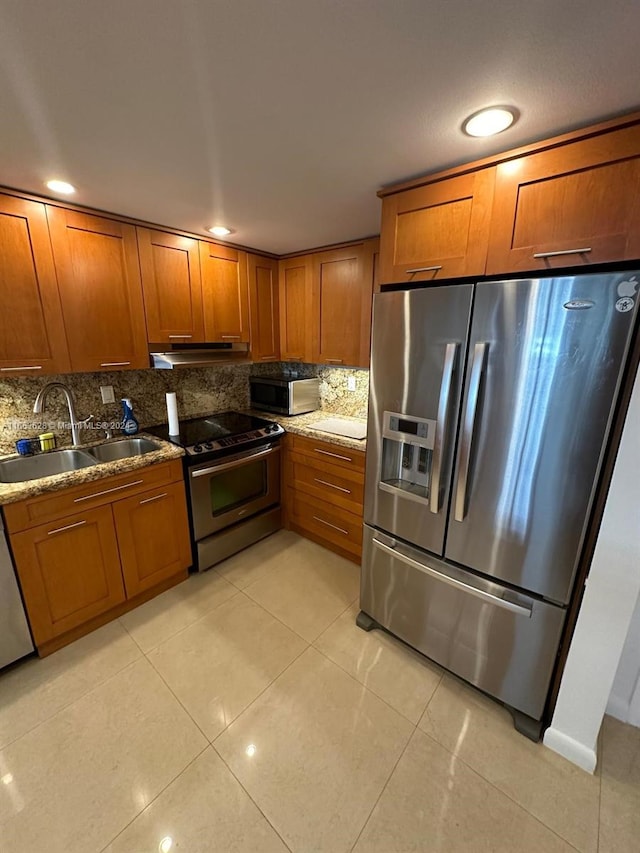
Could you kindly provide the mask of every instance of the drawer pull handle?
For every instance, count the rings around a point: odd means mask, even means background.
[[[583,248],[579,248],[567,250],[535,253],[533,255],[533,259],[544,259],[554,257],[577,254],[584,254],[589,253],[593,250],[590,246]]]
[[[352,458],[346,456],[315,448],[314,452],[324,455],[350,462],[353,462]]]
[[[325,525],[347,536],[350,535],[348,531],[340,527],[326,521],[314,515],[313,519],[320,523]]]
[[[74,528],[81,526],[86,525],[86,519],[78,522],[59,528],[49,531],[47,535],[51,536],[52,535]]]
[[[115,362],[101,363],[100,366],[102,367],[106,367],[127,366],[131,364],[131,362],[129,361],[125,361],[121,362]]]
[[[418,268],[409,269],[404,272],[408,275],[423,272],[434,271],[434,272],[442,269],[442,265],[432,265],[434,266],[429,266]]]
[[[97,492],[86,496],[82,496],[74,499],[74,502],[81,502],[125,489],[144,483],[144,480],[137,480],[132,482],[108,489]]]
[[[351,494],[351,490],[331,483],[318,478],[314,478],[315,482],[323,485],[340,491],[347,494]]]
[[[173,334],[175,335],[168,335],[169,339],[191,339],[193,335],[187,334],[189,335],[177,335]]]
[[[304,360],[302,355],[297,355],[295,356],[288,356],[284,357],[284,360],[293,361],[300,361]]]
[[[342,364],[343,363],[343,359],[331,358],[327,358],[326,361],[328,363]]]
[[[221,335],[222,340],[240,340],[240,335]]]
[[[26,366],[22,367],[6,367],[0,368],[0,372],[28,371],[34,371],[41,370],[43,366]]]
[[[154,501],[158,500],[167,496],[167,493],[163,493],[140,501],[139,504],[140,505],[146,504]]]

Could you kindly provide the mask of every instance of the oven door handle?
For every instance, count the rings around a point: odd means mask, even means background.
[[[213,465],[203,469],[195,470],[190,473],[190,478],[195,479],[204,476],[240,467],[248,462],[271,455],[280,451],[279,445],[275,447],[271,446],[269,448],[261,450],[246,453],[230,462]]]

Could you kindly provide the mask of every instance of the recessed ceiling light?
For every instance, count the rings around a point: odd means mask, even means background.
[[[493,107],[478,111],[467,118],[464,122],[462,128],[465,133],[474,137],[484,137],[494,135],[503,131],[510,127],[516,119],[516,112],[513,108],[501,107]]]
[[[208,231],[216,236],[220,237],[224,237],[234,233],[233,229],[223,226],[214,226],[209,228],[208,227]]]
[[[64,194],[72,194],[76,191],[74,186],[67,182],[58,180],[51,180],[46,183],[47,187],[54,192]]]

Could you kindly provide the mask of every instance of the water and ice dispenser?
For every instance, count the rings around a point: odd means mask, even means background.
[[[432,461],[436,430],[436,421],[392,412],[385,412],[383,422],[383,440],[380,483],[379,487],[384,490],[394,492],[400,489],[406,497],[429,501],[432,468]]]

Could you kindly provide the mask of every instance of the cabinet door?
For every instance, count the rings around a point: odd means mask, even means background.
[[[2,195],[0,203],[0,377],[68,372],[69,360],[56,278],[44,205],[38,203]]]
[[[635,126],[583,140],[502,163],[497,168],[496,190],[487,267],[488,274],[526,270],[541,270],[638,258],[640,254],[640,127]]]
[[[438,181],[428,185],[391,195],[383,199],[380,250],[380,278],[382,283],[420,281],[483,274],[487,255],[488,235],[495,177],[495,168],[485,168],[472,173]]]
[[[280,340],[282,360],[311,362],[311,255],[279,261]]]
[[[125,600],[125,596],[111,507],[105,506],[68,517],[59,521],[39,526],[11,536],[11,543],[35,643],[39,646],[107,611]]]
[[[279,307],[278,266],[277,260],[248,254],[248,264],[252,357],[254,361],[280,361],[280,330]]]
[[[147,327],[147,337],[150,342],[184,343],[201,342],[205,339],[202,308],[202,292],[198,240],[143,228],[137,228],[138,242]]]
[[[312,359],[314,363],[339,364],[354,366],[368,366],[373,280],[373,250],[365,243],[354,246],[320,253],[313,255],[312,301]]]
[[[206,341],[249,342],[249,322],[247,260],[245,252],[200,241],[200,255],[202,279],[205,337]]]
[[[113,508],[127,597],[131,598],[157,585],[164,580],[174,576],[191,565],[191,551],[184,484],[174,482],[143,494],[113,503]]]
[[[149,367],[145,321],[135,226],[70,210],[47,206],[47,210],[72,369],[78,371],[112,370]]]

